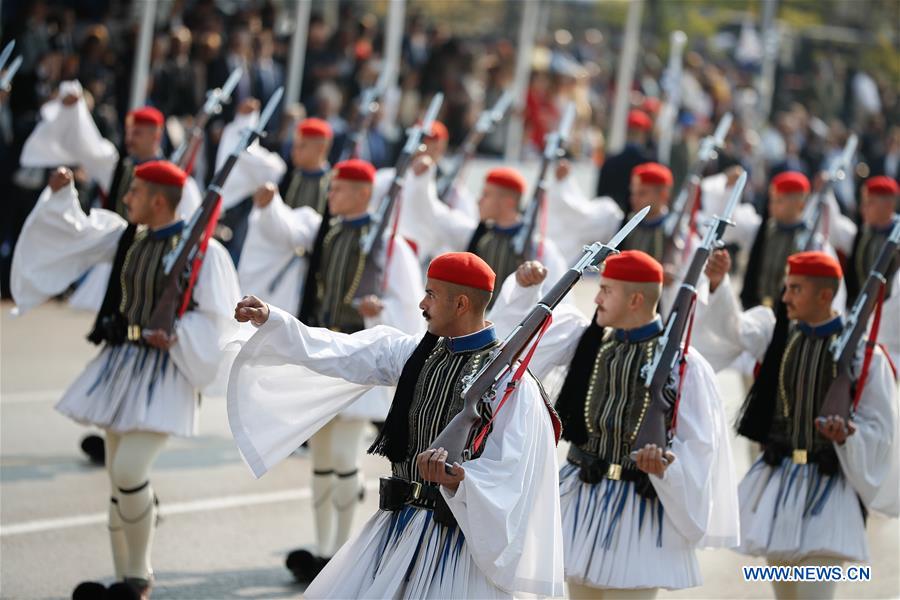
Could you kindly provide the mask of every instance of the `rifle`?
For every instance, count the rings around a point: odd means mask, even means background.
[[[667,414],[671,406],[663,394],[671,375],[679,370],[678,363],[684,359],[687,349],[684,339],[689,330],[694,312],[697,283],[711,252],[719,246],[726,227],[734,224],[730,218],[743,192],[748,177],[746,172],[741,175],[734,188],[723,215],[714,217],[700,246],[695,250],[687,273],[677,293],[675,300],[668,316],[664,332],[657,342],[653,360],[642,367],[642,375],[650,396],[646,412],[636,432],[632,455],[649,443],[661,448],[666,447],[668,426]]]
[[[283,88],[278,88],[269,100],[255,128],[246,128],[241,139],[211,181],[201,205],[186,226],[178,244],[163,260],[164,274],[163,290],[157,302],[146,330],[162,330],[169,334],[173,331],[176,319],[182,316],[190,304],[192,290],[200,271],[210,237],[215,227],[221,208],[221,191],[240,154],[250,146],[255,140],[264,135],[265,126],[271,118],[283,94]]]
[[[855,395],[852,388],[854,383],[859,388],[864,385],[875,340],[871,340],[867,348],[862,371],[858,380],[854,382],[852,374],[852,367],[864,333],[868,327],[869,319],[878,304],[882,299],[883,288],[892,278],[898,269],[898,243],[900,243],[900,220],[896,220],[890,234],[882,247],[861,291],[852,308],[841,335],[832,342],[830,349],[837,367],[837,376],[830,385],[820,411],[820,418],[836,415],[842,417],[846,421],[858,402],[862,389],[857,389]]]
[[[205,103],[196,117],[188,135],[182,142],[173,154],[171,160],[189,175],[193,168],[197,153],[203,140],[204,129],[212,116],[221,112],[222,105],[230,101],[232,93],[241,79],[243,72],[242,67],[236,67],[229,76],[222,88],[215,88],[207,92]]]
[[[448,453],[445,468],[449,474],[453,462],[462,462],[473,457],[468,445],[480,423],[479,406],[482,402],[489,403],[495,398],[497,387],[541,329],[553,310],[581,278],[586,270],[596,270],[610,254],[617,253],[617,247],[644,218],[649,211],[649,207],[645,207],[625,224],[607,244],[597,242],[584,248],[584,254],[555,284],[512,331],[503,342],[490,354],[476,374],[465,378],[462,392],[463,408],[446,426],[431,444],[432,448],[443,447]]]
[[[683,54],[687,39],[686,33],[676,30],[671,33],[670,40],[670,52],[668,65],[664,79],[664,86],[666,93],[666,102],[660,114],[659,120],[660,126],[660,135],[658,151],[658,162],[667,165],[670,161],[675,121],[681,102],[681,83],[683,68]]]
[[[473,129],[466,136],[457,155],[448,161],[450,165],[446,172],[437,183],[437,193],[440,200],[446,203],[451,189],[466,163],[475,155],[478,146],[486,135],[494,129],[504,117],[506,112],[511,104],[513,98],[512,91],[506,90],[490,110],[486,110],[482,112]]]
[[[568,140],[575,117],[575,104],[571,101],[566,107],[556,131],[547,135],[536,187],[523,215],[523,225],[513,238],[512,243],[515,255],[532,257],[538,253],[529,252],[539,216],[542,211],[547,187],[548,172],[551,165],[561,157],[564,151],[564,146]]]
[[[410,130],[405,144],[395,166],[395,175],[388,192],[382,200],[377,211],[373,214],[370,227],[365,236],[360,240],[362,251],[365,256],[369,256],[376,242],[381,239],[390,221],[398,195],[403,188],[406,170],[411,163],[413,157],[420,149],[422,137],[426,131],[430,132],[433,123],[437,116],[443,102],[443,93],[437,93],[432,99],[422,123],[414,126]]]
[[[374,86],[367,88],[361,92],[357,114],[352,127],[345,139],[339,160],[343,161],[351,158],[358,158],[360,154],[362,141],[371,124],[372,119],[379,106],[379,101],[386,91],[389,84],[388,71],[383,70]]]
[[[802,220],[805,226],[798,233],[796,247],[803,251],[810,251],[822,246],[822,241],[817,234],[823,211],[823,200],[825,196],[831,189],[836,181],[843,179],[846,175],[846,170],[849,169],[858,144],[858,138],[856,134],[851,134],[847,141],[839,159],[827,172],[826,179],[821,188],[808,200],[803,212]]]
[[[685,241],[689,235],[689,224],[693,217],[694,207],[701,182],[702,175],[710,161],[714,160],[717,156],[717,151],[724,147],[726,137],[732,125],[733,117],[731,113],[726,113],[721,118],[712,136],[705,137],[701,142],[697,158],[691,167],[672,206],[671,216],[665,220],[663,225],[664,243],[663,260],[664,264],[674,264],[678,255],[684,248]]]

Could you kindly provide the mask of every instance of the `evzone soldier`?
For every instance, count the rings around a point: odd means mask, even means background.
[[[500,411],[497,406],[501,395],[481,409],[483,427],[494,416],[484,444],[463,464],[453,463],[447,473],[447,452],[430,444],[462,407],[461,390],[466,377],[475,373],[499,342],[493,326],[484,317],[495,283],[495,274],[483,260],[470,253],[448,253],[435,258],[429,266],[425,293],[419,305],[429,328],[425,335],[409,335],[385,325],[348,335],[306,325],[287,312],[248,296],[237,305],[235,317],[260,327],[238,356],[229,384],[230,424],[243,456],[257,476],[265,472],[372,386],[397,386],[385,426],[369,451],[390,459],[392,476],[381,479],[380,510],[342,547],[305,591],[304,597],[479,598],[510,597],[524,593],[546,596],[562,595],[562,554],[553,417],[537,381],[525,373]],[[502,377],[499,389],[504,388],[509,377]]]
[[[366,161],[352,159],[335,165],[328,192],[328,213],[332,217],[326,222],[314,208],[306,206],[291,210],[276,192],[274,185],[263,186],[255,195],[254,234],[279,251],[279,255],[268,254],[273,277],[277,268],[288,263],[298,250],[310,258],[304,282],[292,282],[303,291],[293,304],[270,304],[297,316],[305,323],[347,334],[358,332],[377,324],[388,324],[409,334],[421,330],[420,312],[415,302],[423,292],[421,271],[412,250],[403,239],[386,236],[373,246],[369,257],[363,248],[363,240],[375,226],[369,213],[370,199],[375,181],[375,168]],[[316,553],[303,549],[292,551],[287,558],[287,565],[299,582],[310,582],[349,537],[362,483],[358,472],[362,441],[369,421],[383,421],[390,405],[390,389],[377,386],[351,406],[335,412],[335,417],[309,438],[313,474],[312,483],[317,543]],[[258,245],[254,243],[246,245],[243,260],[259,260],[253,255]],[[256,289],[244,286],[245,293],[265,295],[266,288]],[[297,387],[294,392],[299,396],[306,394],[306,388]]]
[[[42,119],[25,142],[20,160],[22,166],[55,168],[60,165],[83,168],[90,180],[98,185],[100,192],[99,206],[128,219],[124,198],[129,188],[136,166],[162,157],[161,145],[163,136],[164,116],[155,108],[146,106],[130,111],[126,116],[124,127],[124,152],[119,151],[113,143],[103,138],[92,118],[78,81],[61,82],[58,98],[45,104],[41,111]],[[110,280],[110,264],[100,261],[79,284],[78,288],[68,301],[72,307],[95,312],[99,310]],[[201,202],[200,192],[193,180],[188,178],[178,210],[179,218],[188,219]],[[82,448],[94,464],[103,465],[105,461],[102,439],[96,435],[88,435],[82,442]],[[73,281],[78,281],[83,272]]]
[[[257,207],[249,215],[247,236],[238,266],[238,272],[242,289],[264,295],[276,306],[292,309],[298,306],[309,258],[304,247],[296,247],[297,254],[285,256],[285,248],[267,236],[267,229],[258,223],[264,208]],[[283,177],[279,186],[279,197],[285,208],[297,212],[306,206],[325,218],[326,222],[330,220],[327,201],[331,170],[328,159],[333,139],[333,131],[326,121],[315,118],[308,118],[298,123],[291,151],[292,170]]]
[[[427,257],[431,251],[443,249],[466,250],[477,255],[487,262],[502,283],[523,262],[529,257],[517,252],[514,243],[516,237],[527,224],[523,221],[520,206],[528,184],[516,168],[498,167],[488,172],[478,204],[480,220],[471,217],[462,210],[449,207],[438,199],[433,179],[421,176],[432,167],[433,161],[429,155],[419,155],[410,167],[416,176],[402,194],[409,200],[401,203],[399,214],[399,231],[420,242],[419,254]],[[567,269],[566,264],[552,240],[545,239],[534,244],[542,244],[544,261],[552,275],[561,275]]]
[[[696,550],[702,547],[730,547],[738,543],[737,497],[726,420],[712,370],[702,356],[690,348],[682,382],[675,372],[666,393],[678,409],[669,416],[671,440],[665,449],[650,444],[632,454],[632,446],[650,397],[643,380],[664,326],[656,311],[663,285],[663,267],[645,252],[630,250],[607,258],[602,269],[594,319],[588,320],[572,305],[559,305],[529,367],[541,379],[559,367],[567,370],[556,404],[563,426],[563,436],[571,443],[566,464],[559,472],[566,577],[570,598],[654,597],[659,588],[678,589],[700,586],[702,582]],[[539,294],[547,270],[537,262],[527,262],[518,268],[514,282],[507,283],[497,304],[497,328],[508,318],[515,319]]]
[[[69,169],[57,169],[26,222],[16,248],[12,270],[12,292],[20,310],[25,311],[56,295],[90,267],[106,262],[112,265],[112,279],[89,339],[103,348],[64,394],[55,409],[77,422],[103,428],[106,438],[106,464],[110,480],[109,527],[115,577],[121,592],[148,598],[153,577],[150,559],[157,509],[149,472],[170,435],[190,437],[197,433],[200,390],[213,382],[226,360],[225,345],[238,335],[228,305],[239,296],[237,277],[226,250],[211,240],[188,309],[171,333],[146,328],[164,287],[163,259],[178,243],[185,223],[176,215],[187,175],[170,162],[152,161],[136,166],[128,191],[123,198],[130,224],[114,212],[96,208],[87,216],[81,209]],[[86,582],[76,588],[73,598],[94,598],[106,591],[100,583]]]
[[[577,253],[579,248],[590,241],[590,236],[595,235],[597,239],[608,239],[605,235],[614,233],[626,220],[645,207],[651,207],[648,215],[623,242],[622,249],[640,250],[665,266],[663,295],[660,305],[664,311],[671,303],[677,290],[684,255],[688,257],[696,240],[687,240],[688,248],[680,250],[678,256],[665,256],[667,243],[664,225],[674,215],[669,212],[673,182],[673,177],[669,168],[659,163],[645,162],[634,167],[631,171],[630,195],[629,199],[631,212],[625,216],[614,199],[607,197],[588,200],[581,195],[574,181],[569,178],[568,165],[562,163],[556,174],[557,179],[549,194],[551,207],[548,228],[554,239],[569,239],[567,251]]]
[[[862,195],[859,207],[861,226],[857,227],[856,223],[832,210],[832,226],[834,233],[831,237],[836,249],[847,257],[844,278],[848,295],[848,307],[854,302],[879,252],[897,219],[900,208],[900,187],[892,177],[877,176],[866,180],[862,187]],[[900,276],[896,273],[886,287],[881,326],[878,333],[878,340],[896,368],[900,362]]]
[[[759,361],[758,374],[741,410],[737,433],[762,445],[762,453],[740,483],[741,537],[740,553],[765,557],[773,565],[841,565],[844,561],[865,562],[869,557],[864,523],[869,509],[898,516],[897,464],[900,457],[897,442],[897,386],[886,355],[876,345],[865,381],[856,381],[854,387],[862,386],[855,411],[848,422],[836,415],[820,415],[825,397],[838,369],[830,348],[845,326],[842,317],[832,306],[843,273],[837,260],[822,252],[801,252],[788,257],[785,271],[782,314],[778,321],[765,306],[742,313],[728,283],[729,255],[720,251],[706,268],[712,292],[698,319],[712,320],[725,330],[720,339],[720,353],[729,353],[733,357],[746,350]],[[778,598],[812,597],[825,598],[834,596],[834,583],[774,582],[775,593]],[[854,365],[854,377],[859,377],[859,365]]]

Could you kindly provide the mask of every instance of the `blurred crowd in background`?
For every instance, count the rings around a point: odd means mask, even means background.
[[[770,174],[789,169],[814,174],[838,154],[851,130],[860,136],[858,172],[839,193],[852,205],[853,185],[869,175],[900,176],[900,32],[900,2],[867,2],[864,16],[847,0],[813,3],[779,2],[780,45],[771,113],[764,120],[753,114],[763,43],[758,29],[760,2],[664,2],[648,0],[630,104],[654,117],[661,107],[668,34],[662,27],[684,9],[688,41],[680,87],[681,99],[671,163],[677,178],[685,172],[700,142],[727,110],[737,115],[724,158],[756,172],[756,191],[761,194]],[[24,61],[9,93],[0,92],[0,182],[7,195],[0,257],[7,268],[16,234],[45,183],[46,173],[18,168],[20,147],[37,122],[41,105],[56,95],[60,81],[79,79],[101,134],[120,145],[129,97],[140,11],[127,0],[3,1],[2,43],[15,39]],[[398,85],[383,101],[369,139],[372,161],[379,167],[391,166],[404,132],[420,115],[421,109],[437,90],[446,94],[440,118],[449,128],[451,149],[460,143],[485,106],[490,106],[513,81],[521,2],[408,0]],[[166,114],[169,139],[177,138],[202,104],[206,90],[221,85],[237,65],[245,70],[230,105],[208,125],[206,158],[213,158],[222,127],[234,116],[235,107],[250,97],[265,102],[277,87],[285,83],[294,10],[290,1],[167,0],[159,2],[146,101]],[[570,152],[574,158],[603,164],[621,46],[623,2],[545,1],[524,108],[525,143],[517,159],[528,159],[540,151],[545,134],[554,129],[566,102],[574,101],[578,110]],[[288,158],[295,123],[307,115],[328,119],[338,138],[353,118],[360,89],[373,84],[381,71],[387,1],[315,0],[310,21],[299,105],[282,107],[262,143]],[[478,148],[484,156],[500,157],[504,154],[506,130],[502,124]],[[717,18],[715,30],[698,35],[690,30],[691,14]],[[810,20],[808,27],[791,27],[780,19],[790,18]],[[212,174],[200,164],[198,174],[208,179]],[[654,136],[643,141],[652,153]]]

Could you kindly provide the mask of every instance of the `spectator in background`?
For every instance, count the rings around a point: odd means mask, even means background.
[[[607,158],[600,170],[598,179],[596,196],[600,197],[607,196],[615,200],[625,214],[629,214],[632,210],[629,200],[630,196],[631,170],[641,164],[656,160],[647,149],[648,140],[653,126],[651,118],[644,112],[637,110],[632,110],[627,117],[627,133],[626,144],[620,153]]]
[[[157,72],[153,87],[153,102],[166,116],[183,117],[193,116],[198,110],[198,91],[195,85],[195,70],[191,63],[192,35],[189,29],[182,26],[173,30],[170,35],[169,53],[163,65]]]

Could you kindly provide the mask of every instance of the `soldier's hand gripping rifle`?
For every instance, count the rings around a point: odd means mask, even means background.
[[[563,154],[565,145],[568,141],[575,118],[575,104],[571,101],[566,107],[561,119],[557,130],[547,135],[536,186],[523,215],[523,225],[513,238],[512,243],[515,254],[529,259],[534,258],[541,259],[539,247],[537,251],[532,247],[534,235],[544,204],[550,169]]]
[[[365,89],[361,92],[356,116],[344,142],[339,159],[341,161],[360,157],[361,146],[375,114],[379,108],[379,102],[387,90],[389,82],[389,75],[387,71],[383,70],[374,86]]]
[[[204,129],[212,116],[222,111],[222,106],[230,101],[232,93],[241,79],[243,72],[242,67],[237,67],[231,73],[223,86],[208,91],[204,105],[196,116],[188,134],[173,154],[170,160],[190,175],[193,169],[197,154],[204,138]]]
[[[147,330],[161,330],[171,335],[176,319],[181,317],[189,306],[193,287],[196,282],[209,241],[216,224],[221,208],[221,191],[240,154],[248,148],[255,140],[264,135],[265,127],[278,105],[283,94],[283,88],[278,88],[265,107],[255,128],[245,130],[240,141],[214,176],[207,190],[201,205],[186,226],[178,244],[164,259],[164,275],[163,290],[151,316]]]
[[[378,209],[372,217],[371,225],[367,233],[360,241],[362,251],[366,257],[370,257],[375,244],[384,234],[393,214],[399,192],[403,189],[406,171],[411,163],[414,155],[419,151],[425,131],[429,131],[440,110],[443,99],[443,93],[437,93],[432,99],[422,123],[414,126],[410,129],[406,142],[396,163],[394,178],[388,191],[382,200]]]
[[[803,251],[811,251],[822,247],[823,241],[817,232],[822,218],[825,197],[833,187],[836,182],[843,179],[852,166],[852,162],[858,143],[858,138],[856,134],[851,134],[847,141],[839,159],[827,172],[824,185],[808,199],[803,212],[802,220],[804,225],[798,233],[796,247]]]
[[[466,380],[462,391],[463,408],[447,425],[432,443],[431,448],[443,447],[448,453],[445,469],[450,473],[450,467],[454,462],[461,463],[470,458],[474,449],[470,448],[480,426],[485,426],[481,422],[479,408],[482,403],[490,403],[495,397],[499,383],[525,352],[531,341],[537,336],[554,309],[581,278],[586,270],[595,269],[611,254],[617,252],[617,247],[643,219],[650,210],[646,207],[631,218],[607,244],[597,242],[585,248],[583,256],[564,274],[541,300],[488,357],[478,372]]]
[[[684,249],[691,229],[690,224],[694,214],[694,206],[696,202],[703,174],[708,164],[717,157],[717,153],[724,147],[726,138],[733,121],[732,113],[726,113],[721,118],[712,136],[708,136],[703,139],[699,149],[697,158],[691,167],[672,205],[671,215],[663,224],[664,245],[663,254],[663,264],[668,265],[677,264],[679,255]]]
[[[512,91],[506,90],[491,109],[482,112],[473,129],[465,138],[457,155],[448,161],[449,167],[446,173],[437,181],[437,193],[440,200],[447,203],[451,188],[468,161],[475,155],[478,146],[486,135],[494,129],[502,120],[512,101]]]
[[[667,320],[663,335],[658,340],[652,361],[642,368],[643,383],[649,389],[649,404],[637,430],[633,444],[633,453],[651,443],[662,449],[667,446],[669,425],[668,414],[672,406],[663,393],[670,380],[671,375],[679,370],[679,362],[683,360],[687,350],[685,338],[689,331],[695,306],[697,284],[710,254],[719,246],[726,227],[734,224],[730,219],[743,191],[748,176],[745,171],[737,181],[723,215],[714,217],[701,244],[695,251],[685,278],[678,291]]]
[[[868,367],[877,337],[877,330],[870,334],[870,339],[865,350],[864,360],[858,380],[854,381],[852,369],[871,315],[883,298],[884,289],[892,279],[900,263],[900,254],[897,249],[900,242],[900,220],[896,220],[893,227],[878,256],[850,312],[841,335],[835,339],[830,348],[837,368],[837,376],[830,385],[820,411],[820,418],[832,416],[841,416],[846,422],[857,404],[868,373]],[[854,392],[854,382],[857,388]]]

